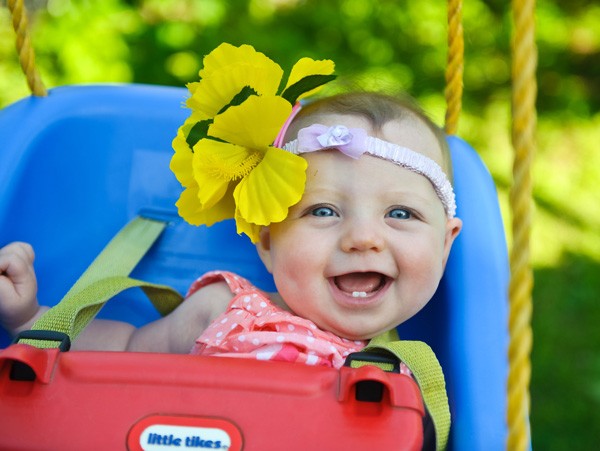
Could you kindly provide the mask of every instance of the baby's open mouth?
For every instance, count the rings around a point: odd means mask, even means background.
[[[353,297],[367,297],[377,292],[384,287],[389,279],[388,277],[380,273],[374,272],[355,272],[334,277],[334,283],[339,290]]]

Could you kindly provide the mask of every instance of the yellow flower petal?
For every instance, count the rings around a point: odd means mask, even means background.
[[[189,92],[193,95],[198,86],[199,82],[190,82],[186,84],[186,88],[187,87]]]
[[[182,192],[179,199],[176,203],[179,215],[187,222],[193,225],[205,225],[209,226],[217,222],[234,217],[235,211],[235,204],[231,190],[225,195],[224,195],[220,201],[210,208],[202,208],[198,201],[198,191],[197,187],[191,187]]]
[[[267,225],[273,222],[281,222],[287,215],[288,209],[299,201],[303,193],[306,179],[306,172],[307,162],[303,158],[280,149],[274,147],[270,147],[259,165],[246,177],[240,182],[233,193],[239,215],[248,222],[258,225]]]
[[[279,66],[263,53],[256,51],[251,45],[242,45],[238,47],[232,45],[228,43],[222,43],[216,48],[203,58],[203,68],[198,72],[201,79],[213,76],[215,71],[227,67],[239,64],[252,64],[260,66],[274,65]]]
[[[195,95],[196,92],[201,82],[193,82],[186,84],[186,86],[190,92],[190,96],[186,99],[185,104],[186,107],[192,110],[192,116],[185,121],[189,122],[193,121],[196,122],[208,119],[212,117],[211,115],[207,115],[203,110],[202,101],[201,97]]]
[[[241,146],[224,142],[217,141],[210,139],[202,139],[194,146],[195,158],[195,172],[200,171],[207,174],[212,177],[217,177],[229,181],[238,180],[245,176],[259,163],[263,156],[261,152]]]
[[[287,101],[278,96],[251,96],[242,104],[231,108],[216,117],[209,128],[209,135],[235,144],[253,149],[266,149],[274,140],[286,119],[290,114],[292,107]]]
[[[306,57],[300,59],[293,67],[287,82],[286,89],[307,76],[314,75],[329,75],[333,74],[335,66],[333,61],[329,60],[314,60]],[[299,98],[304,98],[313,94],[320,90],[321,87],[307,92],[301,95]]]
[[[201,101],[199,103],[195,97],[189,97],[186,102],[186,107],[191,110],[191,114],[188,120],[194,123],[204,120],[212,118],[214,114],[211,115],[207,114],[206,109]]]
[[[259,239],[259,235],[261,227],[255,224],[250,223],[246,221],[240,216],[238,211],[236,210],[235,220],[236,222],[236,229],[238,234],[246,234],[250,239],[252,243],[257,243]]]
[[[211,207],[223,197],[230,182],[239,180],[245,175],[258,163],[257,159],[252,157],[253,153],[242,147],[209,139],[202,139],[194,146],[193,167],[194,178],[199,187],[198,198],[201,205],[205,208]]]
[[[171,158],[170,167],[178,180],[184,187],[188,187],[195,183],[194,180],[192,166],[192,162],[193,152],[187,144],[182,125],[179,129],[176,136],[172,142],[172,146],[175,152]]]
[[[213,117],[226,106],[230,104],[233,99],[244,88],[249,87],[259,95],[275,95],[281,81],[283,74],[281,67],[263,54],[254,50],[251,46],[246,45],[235,47],[229,44],[222,44],[204,58],[204,69],[200,70],[201,82],[187,84],[192,96],[185,102],[188,107],[206,117]]]
[[[187,106],[207,117],[212,117],[219,113],[224,107],[230,104],[236,95],[246,87],[250,88],[260,95],[275,95],[283,74],[282,70],[278,65],[268,66],[258,66],[247,64],[240,64],[215,71],[213,76],[203,79],[199,84],[193,95],[188,99]]]

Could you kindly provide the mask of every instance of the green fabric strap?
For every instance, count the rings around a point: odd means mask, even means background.
[[[108,300],[126,289],[136,287],[142,288],[159,312],[164,316],[178,306],[182,299],[180,294],[168,286],[153,284],[133,279],[128,276],[165,228],[165,222],[140,217],[136,217],[122,229],[106,246],[59,303],[39,318],[32,328],[36,330],[48,330],[66,333],[72,341],[77,337]],[[41,348],[55,347],[57,342],[26,339],[21,341]]]
[[[446,448],[450,429],[450,414],[444,376],[440,365],[433,351],[426,343],[418,341],[404,341],[398,340],[398,333],[394,330],[374,338],[363,351],[386,351],[393,354],[411,370],[421,390],[424,402],[433,422],[436,433],[436,450],[442,450]]]

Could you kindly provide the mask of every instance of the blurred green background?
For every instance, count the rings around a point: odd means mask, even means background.
[[[46,86],[99,82],[131,82],[181,86],[196,79],[203,56],[223,41],[252,44],[287,69],[301,56],[334,59],[339,77],[338,87],[382,89],[389,92],[409,91],[441,125],[445,109],[443,94],[446,53],[446,2],[439,0],[404,1],[366,0],[34,0],[26,2],[38,65]],[[583,0],[538,0],[536,34],[539,51],[538,78],[538,146],[534,169],[535,220],[532,239],[535,278],[533,326],[534,337],[531,416],[533,447],[544,450],[586,450],[595,447],[600,435],[600,271],[600,2]],[[510,220],[507,193],[511,183],[510,106],[510,74],[511,6],[508,0],[465,0],[463,9],[466,47],[465,88],[459,134],[477,148],[496,181],[507,228]],[[0,1],[0,108],[30,93],[18,64],[6,0]]]

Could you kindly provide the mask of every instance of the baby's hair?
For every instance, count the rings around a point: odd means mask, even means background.
[[[353,92],[334,95],[330,97],[322,98],[309,103],[300,110],[294,119],[290,128],[296,131],[300,128],[309,125],[306,120],[320,115],[335,114],[360,116],[366,119],[375,131],[381,131],[384,125],[391,121],[407,119],[416,119],[425,124],[432,132],[438,141],[442,155],[444,169],[450,181],[452,181],[452,167],[449,148],[444,131],[434,123],[414,99],[408,96],[397,97],[375,92]]]

